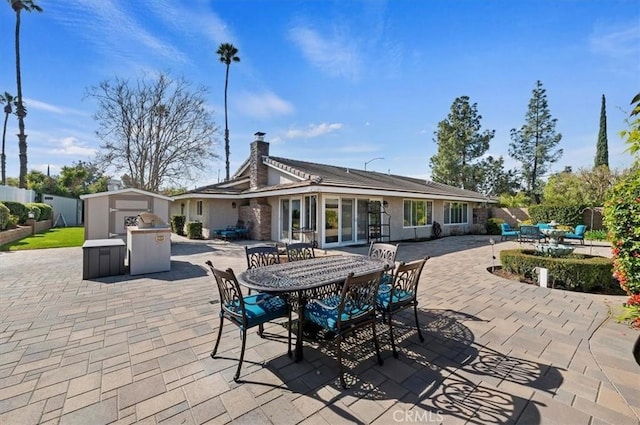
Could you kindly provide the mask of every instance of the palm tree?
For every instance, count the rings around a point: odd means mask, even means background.
[[[240,58],[237,56],[238,49],[229,43],[221,43],[216,53],[220,56],[220,62],[226,64],[225,93],[224,91],[225,124],[225,144],[226,166],[226,181],[230,180],[230,169],[229,158],[230,154],[229,149],[229,135],[227,113],[227,95],[229,74],[229,70],[231,62],[240,62]]]
[[[26,115],[26,110],[23,103],[22,94],[20,58],[20,47],[19,42],[21,15],[22,10],[29,12],[33,11],[42,12],[43,10],[39,5],[35,4],[34,0],[8,0],[16,14],[15,39],[16,69],[17,93],[16,112],[18,119],[19,132],[18,136],[19,142],[19,155],[20,163],[19,188],[26,188],[27,160],[27,145],[26,140],[27,136],[24,131],[24,119]]]
[[[0,95],[0,104],[6,104],[4,107],[5,118],[4,121],[2,137],[2,149],[0,157],[1,171],[1,184],[6,186],[6,156],[5,152],[6,132],[8,119],[9,115],[13,113],[13,106],[15,102],[14,97],[10,93],[6,92],[2,95]]]

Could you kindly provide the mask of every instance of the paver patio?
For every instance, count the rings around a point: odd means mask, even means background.
[[[485,270],[492,264],[489,236],[448,237],[430,242],[401,244],[397,260],[411,260],[430,254],[420,285],[420,320],[425,343],[419,343],[411,310],[397,320],[399,359],[392,358],[386,325],[378,326],[385,364],[378,366],[371,343],[353,339],[345,364],[353,366],[346,391],[340,387],[333,345],[305,343],[305,360],[295,364],[286,354],[286,332],[281,323],[267,325],[265,339],[250,331],[240,384],[233,381],[240,344],[237,328],[226,325],[217,359],[209,358],[218,326],[218,306],[208,302],[219,297],[203,263],[210,258],[217,267],[243,270],[246,266],[242,243],[176,240],[172,248],[172,271],[164,273],[82,280],[82,250],[78,248],[0,253],[0,424],[205,423],[297,424],[388,423],[640,424],[640,369],[630,353],[639,333],[608,318],[610,306],[622,304],[624,297],[582,294],[536,287],[495,277]],[[577,251],[609,255],[608,248],[585,246]],[[334,254],[366,253],[366,246],[328,252]],[[495,244],[496,251],[519,245],[513,241]]]

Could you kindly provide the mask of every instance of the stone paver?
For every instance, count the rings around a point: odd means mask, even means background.
[[[391,357],[387,325],[377,325],[385,364],[378,366],[370,342],[352,338],[345,342],[349,389],[340,388],[334,346],[305,341],[305,360],[295,364],[286,356],[286,331],[282,323],[267,324],[265,340],[249,332],[241,383],[233,382],[240,345],[238,329],[226,324],[217,359],[209,357],[219,328],[218,307],[208,302],[219,297],[203,261],[211,259],[218,268],[245,269],[244,243],[173,239],[171,272],[137,276],[119,276],[82,281],[82,251],[78,248],[0,253],[0,424],[212,423],[285,424],[389,423],[640,424],[640,369],[630,353],[639,333],[609,318],[609,309],[624,302],[624,297],[590,295],[547,289],[501,279],[486,272],[493,262],[489,236],[471,235],[400,245],[397,259],[403,262],[430,255],[420,283],[420,321],[425,343],[418,341],[411,312],[398,315],[396,329],[400,358]],[[367,246],[327,251],[319,250],[318,255],[365,254]],[[609,255],[607,246],[584,246],[577,251]],[[514,242],[499,242],[494,247],[496,257],[499,250],[519,246]]]

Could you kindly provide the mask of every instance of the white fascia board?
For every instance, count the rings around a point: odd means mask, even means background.
[[[399,197],[417,199],[427,199],[431,200],[435,199],[456,201],[497,203],[495,201],[484,198],[467,197],[450,195],[440,195],[399,191],[368,189],[348,187],[312,185],[297,188],[283,189],[253,193],[245,193],[240,197],[244,198],[266,197],[273,196],[284,196],[300,194],[319,193],[343,195],[344,194],[353,195],[379,197]]]
[[[243,179],[231,182],[226,184],[222,184],[218,185],[218,187],[223,188],[227,188],[232,187],[249,182],[250,182],[250,177],[249,179],[248,177]]]
[[[206,194],[188,193],[190,194],[185,194],[174,196],[173,200],[194,199],[216,199],[239,200],[247,197],[241,195],[235,194]]]
[[[279,172],[294,178],[298,181],[305,181],[307,180],[303,178],[298,175],[282,169],[282,168],[277,167],[269,163],[264,164],[268,167],[278,171]]]

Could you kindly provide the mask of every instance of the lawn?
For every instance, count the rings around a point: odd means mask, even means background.
[[[34,235],[0,246],[0,251],[11,251],[50,248],[73,247],[81,247],[84,241],[84,227],[66,227],[64,228],[52,228],[45,232]]]

